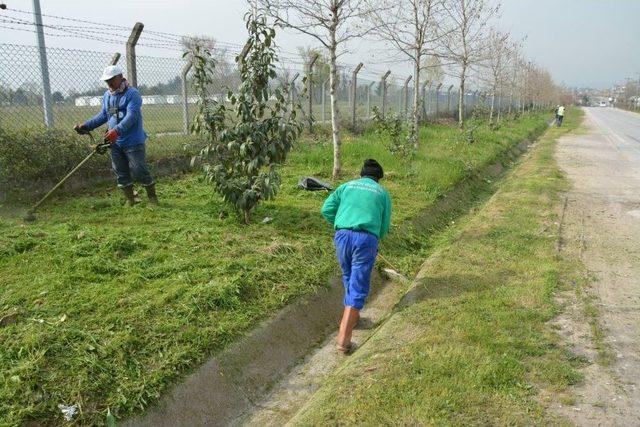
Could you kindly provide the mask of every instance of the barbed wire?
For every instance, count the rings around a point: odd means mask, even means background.
[[[87,39],[107,44],[121,45],[126,43],[129,37],[130,27],[114,24],[56,15],[40,13],[41,17],[51,18],[63,21],[84,24],[78,25],[42,24],[43,28],[50,29],[45,34],[50,37]],[[141,46],[158,49],[184,53],[185,41],[199,36],[187,36],[174,33],[145,29],[140,36],[137,46]],[[307,64],[300,59],[300,54],[278,46],[278,56],[280,60],[305,68]],[[227,51],[234,50],[238,52],[243,48],[243,44],[213,39],[216,47],[221,48],[223,55],[226,59],[235,60],[235,55]],[[361,75],[373,78],[378,78],[388,70],[365,64],[365,69],[361,70]],[[1,23],[25,26],[37,26],[34,22],[13,16],[8,16],[9,20],[0,20]],[[21,14],[33,16],[34,12],[13,8],[8,8],[4,11],[9,11]],[[336,64],[339,68],[355,68],[357,64],[340,61]],[[35,28],[31,30],[2,25],[0,28],[36,33]],[[400,60],[388,61],[375,61],[379,64],[409,62]]]

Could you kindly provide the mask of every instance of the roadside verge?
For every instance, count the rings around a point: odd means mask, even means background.
[[[579,125],[581,113],[573,110],[562,128],[551,128],[502,184],[499,190],[480,211],[465,218],[447,234],[434,255],[427,260],[417,277],[413,288],[398,309],[355,354],[350,360],[337,370],[293,420],[293,424],[305,425],[346,424],[524,424],[558,422],[539,394],[542,389],[563,399],[568,386],[581,380],[576,368],[585,362],[566,351],[548,322],[557,315],[559,309],[553,294],[562,287],[562,261],[556,251],[559,193],[567,186],[553,159],[555,139]]]

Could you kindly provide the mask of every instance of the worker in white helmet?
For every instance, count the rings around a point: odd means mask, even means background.
[[[103,97],[101,111],[93,118],[73,128],[78,132],[83,133],[93,130],[106,123],[108,128],[104,136],[105,140],[112,144],[111,151],[112,167],[115,173],[118,187],[122,189],[129,205],[135,205],[133,185],[136,180],[146,189],[150,202],[154,204],[158,203],[154,182],[146,162],[145,143],[147,136],[143,129],[143,122],[141,110],[142,104],[142,99],[137,89],[131,86],[123,76],[123,70],[117,65],[106,67],[101,78],[109,86]]]

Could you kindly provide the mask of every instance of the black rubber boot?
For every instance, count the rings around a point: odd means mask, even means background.
[[[129,206],[134,206],[135,204],[135,198],[134,193],[133,186],[129,186],[127,187],[122,187],[122,190],[125,196],[126,202]]]
[[[153,185],[145,186],[146,190],[149,200],[151,204],[158,205],[159,203],[156,193],[155,186],[155,184],[151,184]]]

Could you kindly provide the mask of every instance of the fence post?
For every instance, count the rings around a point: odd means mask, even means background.
[[[293,78],[290,84],[290,92],[289,90],[290,101],[291,111],[293,111],[295,107],[294,98],[295,97],[297,96],[296,91],[295,82],[299,76],[299,73],[296,73]]]
[[[326,87],[327,85],[330,81],[330,77],[323,82],[322,89],[322,122],[324,123],[326,120]]]
[[[243,47],[242,51],[240,53],[236,58],[237,65],[239,70],[241,70],[245,59],[250,50],[252,46],[252,44],[251,40],[248,40]]]
[[[382,109],[381,114],[382,118],[385,118],[386,114],[386,101],[387,91],[386,80],[391,73],[390,69],[382,76],[380,84],[381,85],[382,99]]]
[[[41,10],[39,0],[33,0],[33,10],[37,36],[37,40],[41,73],[43,96],[44,121],[46,127],[53,127],[54,123],[54,118],[52,108],[51,91],[49,73],[45,42],[42,20]]]
[[[311,58],[307,68],[307,85],[308,107],[308,120],[309,132],[312,133],[313,131],[313,121],[314,121],[312,112],[313,106],[313,84],[312,77],[313,67],[318,58],[317,54]]]
[[[131,33],[126,45],[127,74],[127,78],[130,85],[137,88],[137,79],[136,58],[135,47],[137,43],[142,31],[144,27],[143,23],[137,22],[134,26]]]
[[[432,81],[430,81],[428,82],[427,93],[427,117],[431,111],[431,100],[432,94],[431,96],[432,88]]]
[[[441,86],[442,88],[442,83],[439,83],[436,88],[436,94],[435,92],[436,100],[436,112],[435,116],[437,120],[439,113],[439,93]]]
[[[363,66],[362,62],[357,65],[352,74],[352,79],[351,86],[352,84],[351,93],[352,93],[351,100],[352,125],[355,129],[356,123],[356,115],[357,93],[357,75],[360,70]]]
[[[454,86],[455,85],[450,85],[447,91],[447,102],[448,114],[451,114],[452,112],[452,99],[451,92]]]
[[[480,92],[479,90],[475,90],[473,93],[473,108],[475,108],[476,107],[478,103],[479,93]]]
[[[430,82],[428,80],[423,83],[422,88],[422,110],[423,120],[427,121],[427,86],[428,86]]]
[[[508,115],[510,116],[512,113],[512,109],[514,101],[513,96],[513,92],[510,92],[509,98]]]
[[[375,82],[371,82],[367,87],[367,119],[370,119],[371,114],[371,110],[370,99],[372,86],[376,83]]]
[[[116,52],[112,57],[109,63],[109,65],[113,65],[111,66],[117,65],[121,56],[122,55],[118,52]]]
[[[403,89],[404,95],[404,113],[405,121],[408,115],[408,85],[412,78],[411,74],[406,80],[405,80]]]
[[[189,126],[188,103],[188,94],[187,79],[187,75],[193,64],[192,61],[188,61],[183,68],[181,74],[183,110],[183,130],[185,134],[189,134]]]

